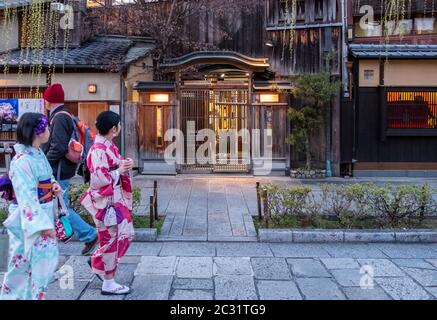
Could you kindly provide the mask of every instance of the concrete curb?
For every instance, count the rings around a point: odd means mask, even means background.
[[[432,243],[437,243],[437,229],[400,230],[364,230],[318,229],[312,229],[308,230],[300,229],[258,229],[258,237],[260,242],[281,243],[325,243],[329,242],[344,243]]]

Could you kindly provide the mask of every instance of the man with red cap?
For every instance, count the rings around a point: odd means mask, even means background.
[[[82,252],[83,256],[91,254],[97,243],[97,235],[96,230],[85,222],[75,211],[70,208],[68,198],[68,189],[70,181],[76,174],[77,164],[70,161],[64,156],[67,154],[70,140],[73,134],[74,124],[70,111],[64,104],[64,91],[61,84],[55,83],[50,86],[45,90],[43,95],[46,107],[49,111],[50,133],[49,141],[42,147],[53,170],[53,174],[59,183],[63,191],[64,200],[67,206],[69,213],[69,217],[73,230],[80,241],[85,242],[85,246]]]

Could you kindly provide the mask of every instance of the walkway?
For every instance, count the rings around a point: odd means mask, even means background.
[[[125,297],[109,297],[100,295],[101,283],[92,273],[86,262],[88,258],[79,255],[83,245],[77,242],[61,246],[62,263],[74,268],[69,280],[74,280],[74,287],[62,289],[61,284],[66,282],[65,278],[50,284],[47,299],[84,300],[123,299],[130,300],[203,300],[207,299],[226,300],[245,300],[266,299],[303,300],[320,299],[324,300],[405,299],[437,299],[437,249],[435,245],[403,244],[281,244],[251,243],[177,242],[133,243],[126,256],[122,260],[116,278],[120,283],[131,285],[132,293]],[[363,274],[367,269],[369,276]]]
[[[204,175],[206,176],[186,175],[174,177],[153,177],[137,176],[134,183],[142,188],[142,206],[139,210],[148,213],[147,201],[150,193],[153,179],[158,180],[158,210],[160,214],[166,216],[158,241],[257,241],[255,228],[253,223],[252,216],[257,215],[256,182],[260,181],[264,183],[271,182],[272,178],[260,178],[247,176],[237,177]],[[289,178],[273,178],[275,181],[290,182]]]

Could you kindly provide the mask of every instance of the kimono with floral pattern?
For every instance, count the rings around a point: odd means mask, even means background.
[[[54,229],[54,218],[53,201],[49,200],[41,203],[38,191],[38,183],[45,180],[50,186],[54,179],[51,168],[42,150],[18,144],[14,145],[16,155],[12,160],[9,174],[15,194],[16,203],[10,204],[8,217],[4,224],[8,231],[9,239],[9,263],[0,292],[0,299],[27,300],[41,300],[45,298],[46,289],[58,265],[58,251],[57,240],[40,235],[43,230]]]
[[[95,137],[95,142],[91,148],[87,160],[87,165],[90,171],[90,186],[87,192],[81,199],[81,204],[92,214],[98,233],[99,247],[92,256],[91,260],[93,271],[102,276],[114,273],[118,265],[120,259],[124,256],[130,245],[134,236],[134,230],[131,217],[132,203],[132,193],[131,180],[129,175],[120,175],[117,170],[122,160],[117,147],[110,141],[99,135]],[[122,216],[120,221],[116,225],[109,227],[105,226],[104,219],[107,207],[112,203],[118,209]]]

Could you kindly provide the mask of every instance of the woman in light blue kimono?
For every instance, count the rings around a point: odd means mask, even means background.
[[[40,148],[41,144],[47,142],[49,135],[47,118],[43,115],[35,113],[24,113],[19,121],[17,128],[17,137],[18,143],[14,147],[16,154],[11,162],[9,176],[11,180],[15,199],[9,206],[9,215],[4,224],[8,230],[9,240],[9,264],[0,293],[0,299],[27,300],[44,300],[46,289],[53,276],[58,264],[58,251],[56,235],[53,202],[53,194],[60,195],[61,189],[54,179],[51,168],[44,154]]]

